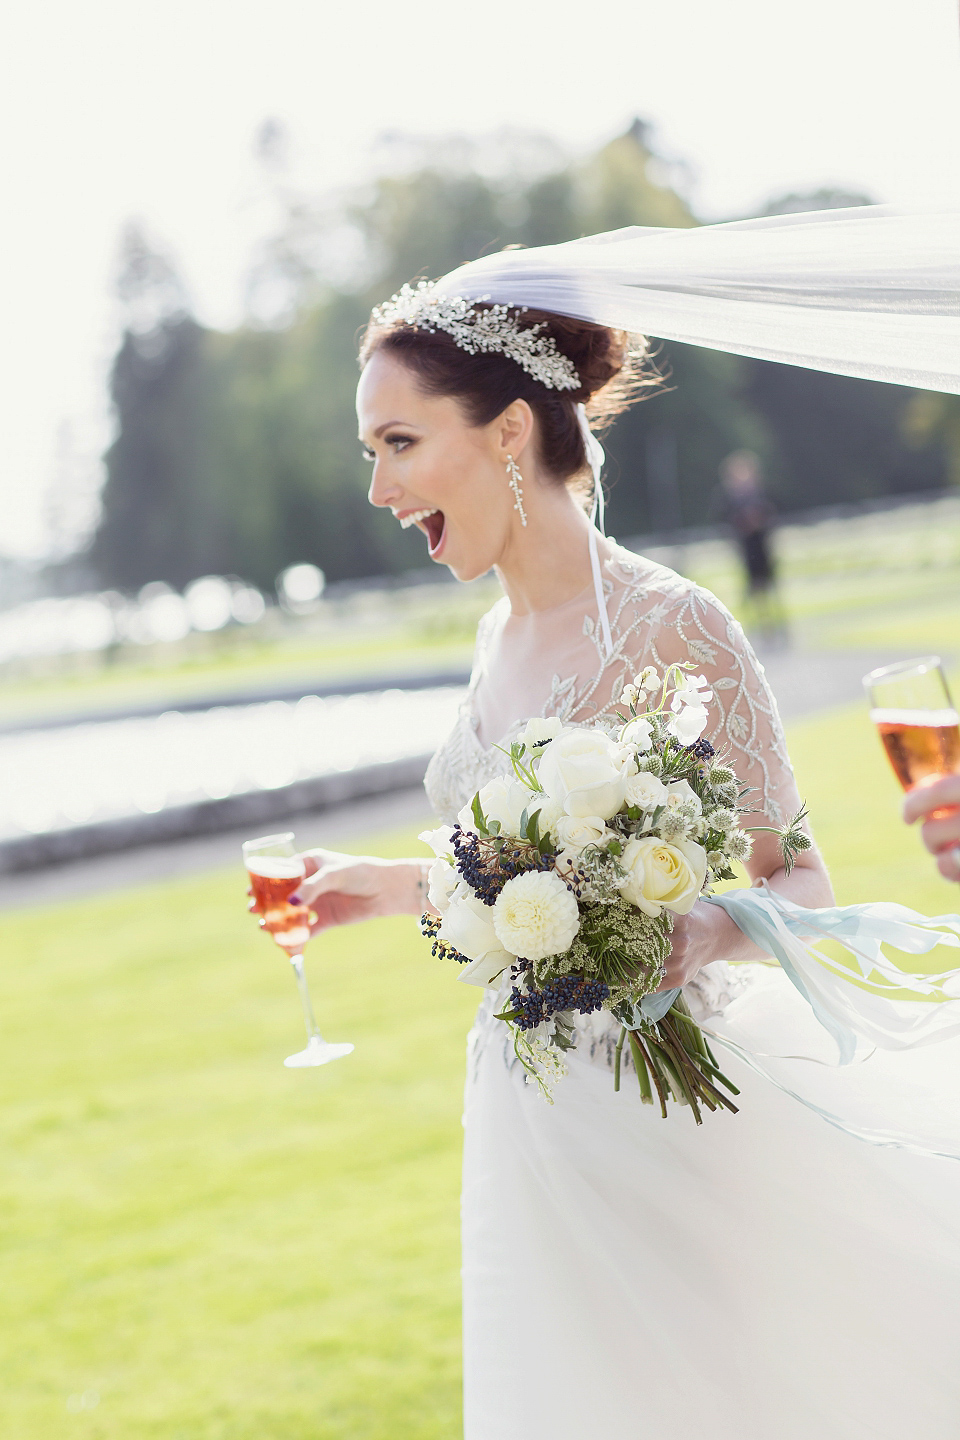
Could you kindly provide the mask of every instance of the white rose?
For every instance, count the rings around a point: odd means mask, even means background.
[[[560,849],[567,855],[578,854],[589,845],[602,845],[612,839],[617,838],[614,831],[610,829],[599,816],[575,816],[561,815],[553,827],[552,832]]]
[[[445,912],[460,880],[459,874],[456,868],[445,856],[441,855],[433,863],[428,873],[427,899],[434,910],[441,914]]]
[[[439,939],[448,943],[474,963],[461,969],[459,978],[467,983],[489,985],[516,958],[501,947],[493,922],[493,908],[484,904],[463,885],[453,896],[444,915],[438,934]]]
[[[649,751],[652,743],[652,729],[651,722],[644,716],[637,716],[624,727],[621,733],[621,743],[631,746],[633,750],[643,753]]]
[[[569,948],[579,929],[579,911],[576,899],[561,879],[551,871],[527,871],[507,881],[493,908],[493,922],[496,935],[501,945],[513,955],[535,960],[562,953]]]
[[[483,786],[479,793],[481,809],[488,822],[498,820],[502,833],[514,836],[521,835],[521,818],[524,810],[534,809],[538,796],[517,778],[497,777]]]
[[[627,879],[622,888],[624,898],[652,917],[659,917],[664,907],[676,914],[688,914],[699,897],[706,877],[707,857],[703,847],[693,842],[684,840],[668,843],[651,836],[628,840],[619,862],[627,874]]]
[[[536,717],[530,719],[519,738],[521,743],[530,748],[540,743],[550,741],[559,736],[563,728],[561,720],[557,717],[543,718]]]
[[[649,772],[641,772],[627,779],[625,799],[628,806],[637,807],[647,812],[652,811],[665,804],[667,799],[667,788],[656,776]]]
[[[702,802],[696,793],[684,778],[666,783],[667,798],[666,803],[669,809],[676,810],[686,805],[692,804],[696,815],[702,815]]]
[[[692,745],[701,735],[708,722],[707,710],[699,705],[691,704],[683,707],[678,713],[671,716],[667,727],[670,733],[684,746]]]
[[[615,743],[600,730],[570,729],[551,742],[544,752],[539,767],[538,778],[549,796],[567,815],[592,816],[608,819],[618,811],[623,802],[627,776],[624,762]]]

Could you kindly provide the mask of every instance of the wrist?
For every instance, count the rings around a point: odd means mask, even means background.
[[[428,908],[427,893],[427,879],[431,862],[407,859],[382,862],[390,868],[389,896],[390,894],[390,914],[411,914],[419,917]]]

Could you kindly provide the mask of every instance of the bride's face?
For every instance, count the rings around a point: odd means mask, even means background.
[[[502,559],[516,518],[501,450],[504,430],[501,417],[488,426],[470,426],[455,398],[426,396],[418,387],[415,376],[402,362],[382,351],[376,351],[363,370],[357,393],[359,436],[374,470],[368,496],[371,504],[390,509],[403,526],[416,525],[426,537],[430,559],[447,566],[463,582],[481,576]]]

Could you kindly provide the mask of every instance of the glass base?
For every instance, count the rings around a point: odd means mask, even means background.
[[[322,1065],[353,1052],[355,1047],[352,1043],[329,1043],[316,1036],[312,1036],[305,1049],[287,1057],[283,1063],[288,1068],[314,1067]]]

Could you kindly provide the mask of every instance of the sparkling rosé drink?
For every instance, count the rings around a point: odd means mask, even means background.
[[[871,714],[893,769],[904,789],[908,789],[929,779],[960,772],[960,719],[956,710],[950,709],[935,711],[884,709],[877,707]]]
[[[304,970],[303,951],[311,936],[311,926],[317,918],[307,905],[291,903],[290,897],[296,892],[306,874],[305,862],[297,852],[294,833],[285,832],[253,839],[243,844],[242,851],[253,899],[250,908],[259,918],[259,924],[288,955],[295,975],[302,1007],[307,1036],[307,1048],[286,1058],[284,1064],[289,1068],[315,1067],[351,1053],[354,1048],[352,1042],[330,1043],[324,1039],[317,1026]]]
[[[863,682],[870,700],[872,720],[876,726],[888,758],[900,784],[907,790],[960,770],[960,718],[952,702],[939,657],[929,656],[902,662],[868,673]]]
[[[259,914],[261,927],[270,933],[278,945],[289,951],[301,951],[310,938],[311,913],[306,905],[289,904],[289,897],[293,895],[306,874],[302,860],[298,856],[247,855],[246,866],[250,880],[255,912]]]

